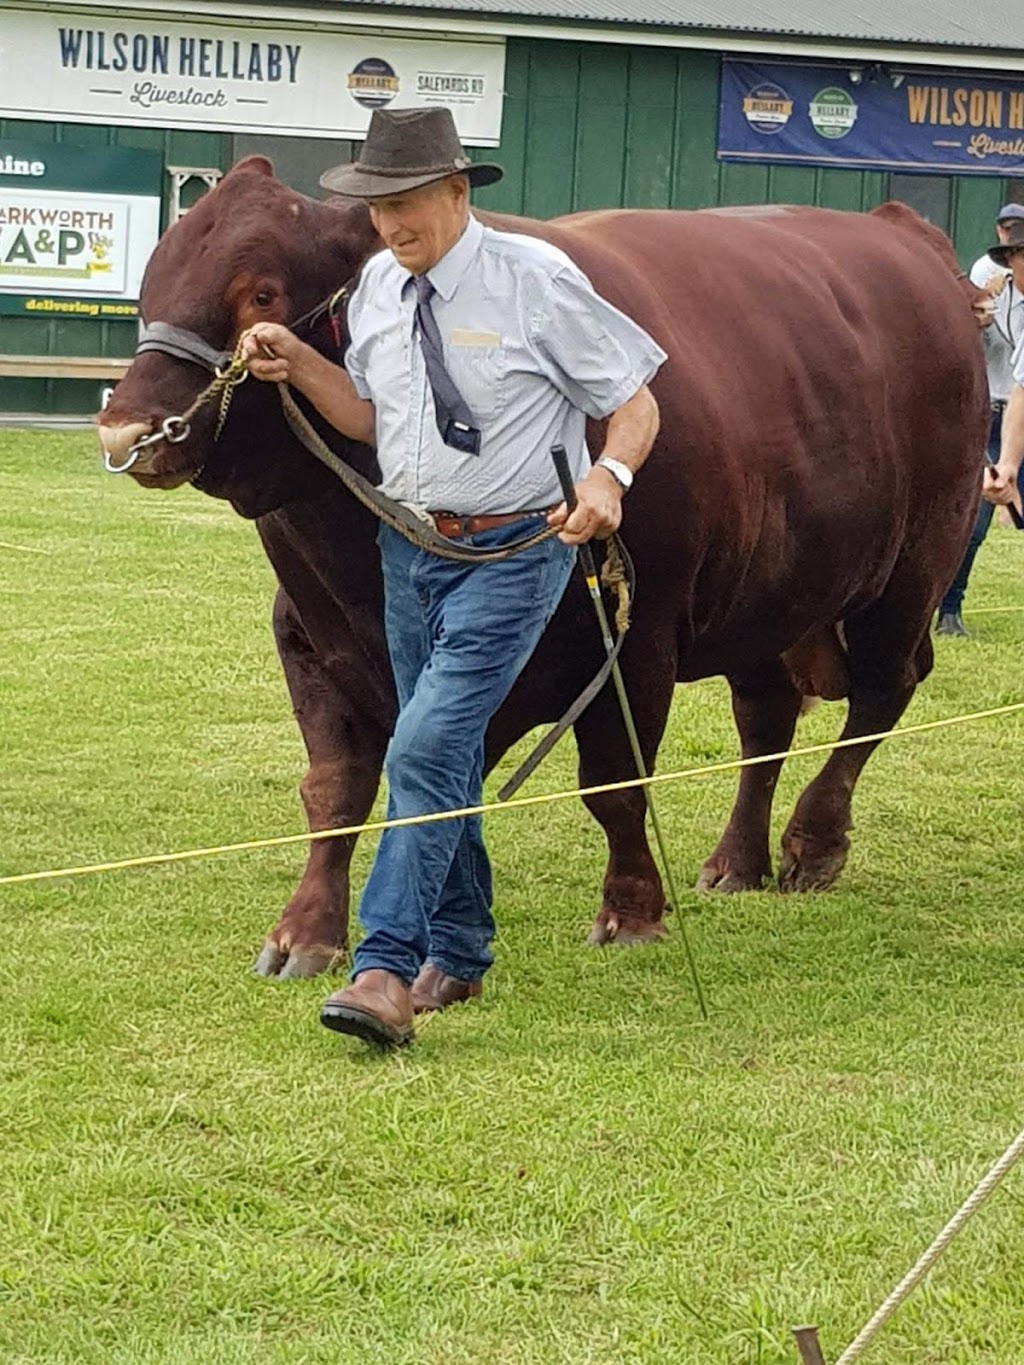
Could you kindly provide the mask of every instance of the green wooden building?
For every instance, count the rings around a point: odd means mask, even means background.
[[[78,269],[85,300],[102,296],[105,251],[122,228],[90,232],[87,223],[121,223],[126,233],[151,211],[165,227],[243,154],[263,151],[295,188],[316,194],[319,169],[355,155],[360,141],[352,119],[386,103],[430,100],[451,103],[458,122],[488,128],[487,137],[462,134],[468,145],[505,166],[505,179],[477,196],[481,206],[544,217],[606,205],[695,208],[726,204],[793,202],[864,211],[889,198],[903,198],[948,232],[966,265],[993,240],[993,220],[1002,202],[1024,199],[1024,7],[1016,0],[990,0],[970,8],[949,0],[862,1],[856,17],[810,0],[779,0],[770,12],[759,0],[389,0],[374,5],[210,0],[186,13],[148,0],[123,0],[118,4],[0,0],[0,420],[94,412],[115,358],[131,355],[135,334],[131,277],[99,307],[81,301],[60,273],[79,243],[94,254]],[[71,196],[57,264],[53,234],[39,236],[50,171],[32,171],[58,158],[66,173],[56,190]],[[111,184],[124,151],[148,152],[146,193],[122,211]],[[834,102],[817,129],[828,141],[783,152],[784,132],[830,99]],[[859,106],[865,128],[877,104],[879,152],[859,163],[846,136]],[[806,78],[823,85],[809,104],[788,92]],[[300,90],[307,50],[314,65],[315,89]],[[729,118],[746,149],[723,145]],[[725,83],[738,81],[741,97],[728,106]],[[290,105],[274,105],[290,80]]]

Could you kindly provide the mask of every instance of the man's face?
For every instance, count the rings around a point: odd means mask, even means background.
[[[1007,252],[1007,264],[1011,271],[1014,284],[1018,290],[1024,291],[1024,247],[1019,247]]]
[[[998,241],[1003,244],[1007,243],[1009,232],[1010,220],[1005,220],[997,222],[996,229]]]
[[[468,214],[468,185],[465,177],[455,176],[400,194],[375,198],[367,201],[373,226],[402,267],[417,275],[427,272],[448,252],[465,230]]]

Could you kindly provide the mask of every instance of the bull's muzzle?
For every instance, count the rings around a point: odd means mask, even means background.
[[[118,428],[100,428],[100,436],[104,457],[104,467],[106,471],[115,474],[127,472],[134,466],[143,450],[151,446],[162,443],[170,445],[179,444],[189,436],[191,427],[186,420],[177,416],[168,416],[155,432],[140,423]]]
[[[156,431],[147,431],[145,427],[100,427],[100,438],[104,452],[104,467],[108,474],[126,474],[148,445],[179,445],[192,430],[184,418],[165,418]],[[115,463],[127,442],[129,447],[120,463]],[[138,433],[138,440],[132,441],[130,437]],[[116,433],[116,440],[108,440]]]

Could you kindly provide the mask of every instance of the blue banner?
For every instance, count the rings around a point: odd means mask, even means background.
[[[763,60],[756,63],[722,58],[718,142],[719,160],[764,162],[996,176],[1024,176],[1024,78],[915,70],[876,63],[831,65]]]

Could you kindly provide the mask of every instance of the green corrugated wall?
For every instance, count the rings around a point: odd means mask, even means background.
[[[864,211],[883,201],[888,191],[888,175],[875,171],[721,163],[716,160],[719,56],[713,52],[559,42],[517,41],[508,43],[503,136],[499,159],[507,170],[504,181],[476,196],[482,206],[545,217],[580,209],[614,205],[696,208],[725,204],[785,202]],[[960,259],[971,263],[991,241],[995,216],[1003,200],[1005,181],[995,177],[957,177],[953,179],[951,231]]]
[[[723,204],[794,202],[854,210],[870,209],[886,196],[888,179],[882,172],[720,163],[715,158],[719,57],[715,52],[512,38],[507,45],[502,147],[478,155],[502,162],[506,179],[476,196],[481,206],[545,218],[583,208],[620,205],[695,208]],[[233,157],[233,139],[228,135],[0,120],[0,137],[161,150],[166,164],[228,167]],[[115,355],[131,353],[135,328],[125,323],[0,317],[0,350],[24,354]],[[1000,178],[960,177],[953,180],[950,229],[961,260],[969,264],[987,246],[1006,187]],[[83,381],[0,380],[0,411],[70,413],[90,411],[96,401],[96,385]]]

